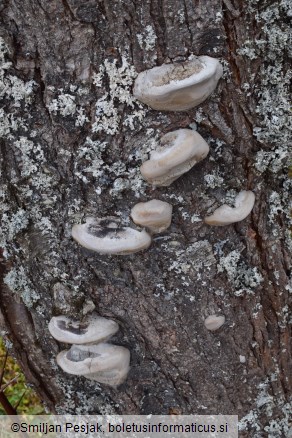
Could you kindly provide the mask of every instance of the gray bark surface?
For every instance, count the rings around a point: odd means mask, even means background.
[[[0,35],[8,46],[3,61],[12,63],[4,70],[1,97],[3,135],[1,141],[1,199],[3,254],[1,261],[2,285],[0,299],[1,321],[5,338],[13,344],[13,350],[27,377],[41,395],[51,412],[146,414],[238,414],[240,418],[250,416],[243,424],[242,436],[266,436],[274,426],[277,436],[286,436],[291,394],[291,347],[289,339],[289,293],[291,289],[291,242],[289,235],[289,193],[291,185],[287,177],[289,120],[287,99],[289,2],[218,0],[123,0],[62,0],[2,0],[0,4]],[[225,66],[225,74],[212,96],[197,108],[183,113],[163,113],[134,104],[134,109],[120,98],[113,99],[119,128],[112,136],[100,121],[100,132],[93,132],[96,102],[106,93],[113,94],[109,70],[104,73],[100,87],[94,86],[93,78],[105,61],[119,69],[124,60],[138,72],[166,62],[185,61],[192,54],[218,57]],[[131,350],[131,370],[127,380],[118,390],[66,374],[56,366],[55,356],[64,347],[50,336],[47,326],[51,316],[64,313],[80,318],[91,301],[99,315],[117,320],[121,329],[112,341]],[[72,225],[88,216],[118,216],[126,223],[133,204],[155,198],[174,204],[172,227],[155,239],[148,251],[128,256],[103,256],[82,248],[69,236]],[[142,162],[139,153],[164,133],[194,125],[210,145],[210,155],[169,187],[154,189],[142,182],[138,170]],[[225,227],[210,227],[195,219],[209,214],[240,190],[252,190],[256,196],[255,208],[245,221]],[[226,315],[226,324],[216,332],[205,330],[204,319],[213,313]],[[145,111],[142,121],[135,119],[133,130],[123,122],[134,111]],[[81,126],[75,125],[80,107],[88,119]],[[64,297],[56,292],[57,284],[68,287]],[[60,95],[66,96],[66,109],[60,102]],[[32,80],[31,91],[22,91]],[[12,77],[21,79],[22,85],[17,85]],[[54,111],[52,103],[55,99],[59,102]]]

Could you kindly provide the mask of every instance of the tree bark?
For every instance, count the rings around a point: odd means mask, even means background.
[[[51,412],[81,413],[166,414],[177,412],[185,414],[239,414],[243,436],[266,436],[272,429],[282,437],[287,432],[291,391],[291,346],[289,342],[289,293],[291,289],[291,253],[289,195],[291,184],[287,176],[289,123],[288,72],[290,6],[287,1],[187,0],[98,0],[51,0],[4,0],[0,2],[2,47],[1,120],[2,129],[1,160],[2,259],[1,321],[6,339],[13,344],[13,350],[27,377],[43,398]],[[51,316],[64,313],[79,318],[94,304],[99,315],[118,321],[121,329],[112,341],[131,350],[131,370],[127,380],[118,390],[66,374],[56,366],[55,357],[65,347],[51,337],[47,328]],[[131,87],[136,73],[163,63],[186,61],[191,54],[214,56],[224,64],[225,72],[215,92],[197,108],[186,112],[160,112],[131,101]],[[149,250],[129,256],[105,256],[82,249],[70,236],[71,226],[89,216],[119,216],[127,224],[133,204],[155,198],[171,202],[174,208],[171,228],[154,240]],[[189,127],[197,129],[210,145],[210,155],[167,188],[153,188],[142,181],[138,168],[160,136],[175,129]],[[255,208],[246,220],[226,227],[210,227],[201,220],[241,190],[252,190],[256,196]],[[211,314],[223,314],[227,320],[217,332],[206,331],[204,319]]]

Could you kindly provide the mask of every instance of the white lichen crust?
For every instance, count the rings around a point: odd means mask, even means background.
[[[211,215],[204,218],[205,223],[209,225],[223,226],[238,222],[244,220],[250,213],[254,205],[255,199],[255,194],[251,191],[242,191],[235,197],[235,207],[233,208],[225,204],[220,207]]]
[[[209,330],[212,331],[218,330],[225,322],[225,316],[224,316],[211,315],[207,317],[204,322],[205,327]]]
[[[209,151],[209,147],[205,140],[195,131],[188,129],[181,129],[165,134],[160,141],[161,147],[158,149],[150,153],[150,159],[142,164],[140,168],[142,176],[150,183],[156,186],[168,186],[183,174],[190,170],[194,165],[206,157]]]
[[[57,364],[67,373],[75,375],[81,375],[91,380],[92,380],[115,387],[123,383],[127,376],[130,366],[130,353],[127,348],[106,343],[100,343],[96,345],[73,345],[70,350],[65,350],[59,353],[57,357]]]
[[[65,316],[58,316],[51,319],[48,327],[51,334],[54,338],[61,342],[73,344],[86,344],[94,342],[103,342],[107,340],[117,332],[119,328],[118,324],[114,321],[109,319],[98,316],[93,313],[82,321],[75,321]]]
[[[124,227],[120,226],[117,220],[109,219],[100,219],[88,218],[85,224],[77,224],[72,227],[72,237],[81,245],[86,248],[97,252],[101,254],[114,254],[125,255],[137,252],[148,248],[151,243],[151,237],[145,230],[139,231],[129,227]]]
[[[106,59],[99,69],[99,72],[93,75],[94,83],[97,88],[104,89],[103,84],[107,83],[109,90],[106,92],[97,100],[95,108],[95,119],[92,128],[92,133],[100,132],[104,132],[110,135],[114,135],[118,133],[122,125],[136,131],[143,120],[145,115],[145,111],[140,103],[136,101],[131,92],[133,81],[137,74],[133,65],[130,65],[126,57],[122,56],[122,64],[119,68],[117,65],[117,60],[113,60]],[[125,105],[129,111],[124,111]]]
[[[137,204],[132,208],[131,212],[131,216],[135,224],[148,228],[152,233],[159,233],[165,231],[169,227],[171,223],[172,211],[172,207],[169,203],[165,202],[155,199],[147,202],[142,202]]]
[[[133,92],[135,97],[155,110],[170,111],[182,111],[187,110],[196,106],[203,102],[215,89],[219,80],[223,73],[222,67],[217,59],[206,56],[201,56],[190,61],[174,64],[165,64],[140,73],[136,79]]]

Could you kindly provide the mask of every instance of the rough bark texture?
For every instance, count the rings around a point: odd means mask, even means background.
[[[289,235],[289,182],[284,171],[288,161],[288,112],[287,85],[289,81],[288,60],[288,22],[292,12],[288,1],[274,1],[200,0],[89,0],[2,0],[0,4],[2,48],[1,121],[1,197],[3,254],[1,272],[3,279],[0,307],[3,331],[29,381],[33,383],[51,411],[78,413],[168,414],[173,412],[207,414],[239,414],[243,436],[265,436],[273,430],[276,436],[286,436],[291,392],[291,351],[289,343],[288,297],[291,290]],[[120,331],[113,341],[131,349],[131,369],[127,381],[117,390],[65,374],[55,365],[55,356],[63,347],[48,334],[47,326],[51,316],[65,313],[79,318],[93,304],[100,315],[114,319],[120,324]],[[217,56],[225,66],[225,73],[213,95],[198,108],[182,113],[162,113],[131,102],[129,91],[135,75],[131,66],[138,72],[166,62],[186,60],[191,54]],[[131,207],[137,202],[153,198],[169,201],[174,207],[172,227],[156,239],[148,251],[130,256],[102,256],[83,249],[69,237],[72,225],[88,216],[118,216],[127,224]],[[154,189],[143,182],[139,174],[139,166],[164,132],[192,126],[210,143],[210,156],[169,187]],[[209,227],[199,220],[243,189],[253,190],[257,199],[252,213],[244,222],[224,227]],[[219,331],[209,333],[204,326],[204,317],[216,313],[225,315],[226,323]],[[102,97],[107,93],[110,110],[105,109]],[[59,284],[68,288],[63,299]]]

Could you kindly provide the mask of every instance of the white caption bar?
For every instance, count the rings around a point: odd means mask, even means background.
[[[77,416],[70,415],[56,416],[47,415],[38,416],[28,415],[22,416],[0,416],[0,434],[1,438],[91,438],[131,438],[216,438],[238,438],[237,424],[238,420],[238,416],[210,415],[177,415],[159,416],[155,415],[141,416],[97,416],[93,415]]]

